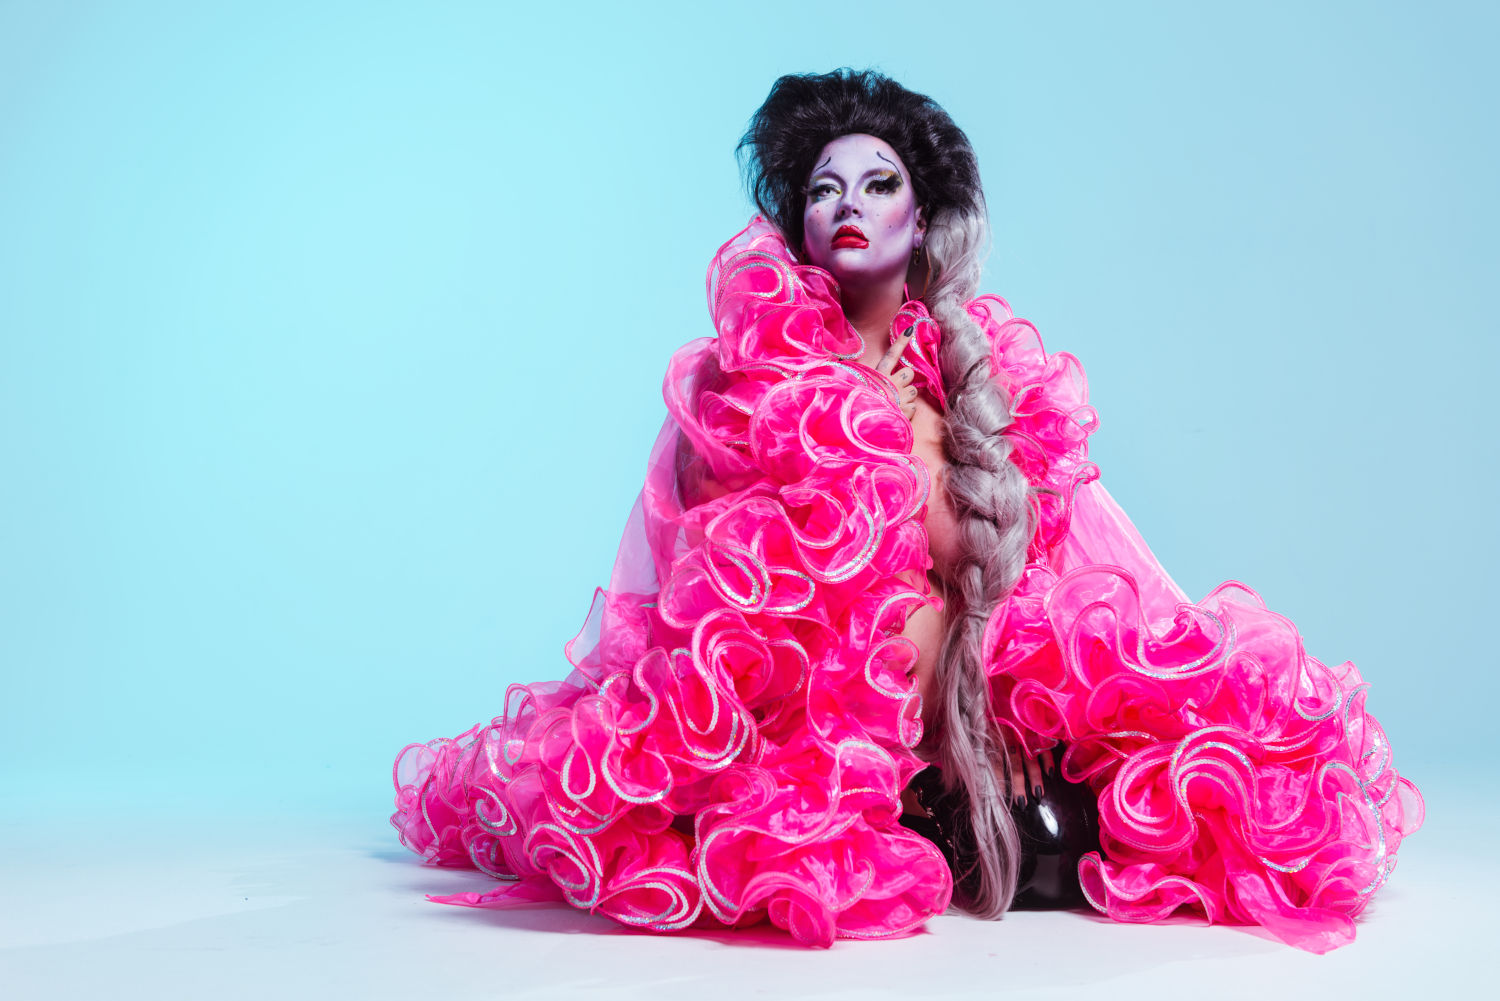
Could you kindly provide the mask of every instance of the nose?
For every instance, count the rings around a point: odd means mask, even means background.
[[[836,214],[836,218],[843,219],[852,216],[858,216],[862,214],[861,206],[856,192],[851,191],[842,195]]]

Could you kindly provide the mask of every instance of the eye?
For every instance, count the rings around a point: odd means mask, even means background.
[[[892,194],[900,188],[902,182],[900,176],[893,173],[878,176],[870,180],[867,185],[867,191],[877,194],[887,195]]]
[[[830,183],[824,182],[812,186],[808,191],[808,197],[809,201],[814,202],[820,201],[826,198],[834,196],[838,193],[837,187]]]

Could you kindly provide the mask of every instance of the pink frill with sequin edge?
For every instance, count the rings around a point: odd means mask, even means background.
[[[1395,771],[1385,733],[1364,707],[1367,685],[1351,662],[1329,667],[1306,654],[1295,626],[1237,581],[1223,584],[1197,604],[1188,601],[1102,486],[1086,456],[1086,436],[1095,426],[1081,367],[1067,354],[1046,355],[1033,328],[996,301],[980,318],[993,343],[992,370],[1013,394],[1015,459],[1038,491],[1040,529],[1020,586],[993,614],[983,641],[996,720],[1028,753],[1061,744],[1063,778],[1089,784],[1098,795],[1102,854],[1091,854],[1079,868],[1085,895],[1097,909],[1121,921],[1152,921],[1187,906],[1215,922],[1258,925],[1289,944],[1320,954],[1352,940],[1356,916],[1393,869],[1400,840],[1420,827],[1424,811],[1419,791]]]
[[[646,483],[625,534],[608,591],[600,591],[585,628],[567,649],[574,671],[566,681],[512,686],[504,715],[456,739],[409,746],[396,761],[397,827],[407,845],[435,864],[473,866],[509,883],[489,893],[452,895],[446,901],[487,907],[555,897],[630,924],[658,930],[770,920],[806,944],[909,934],[948,906],[952,879],[938,850],[899,824],[901,791],[922,764],[910,750],[921,736],[919,701],[907,676],[916,648],[898,635],[912,609],[934,601],[924,575],[931,562],[922,521],[929,481],[889,380],[854,361],[863,350],[827,273],[795,265],[771,227],[757,220],[721,250],[709,275],[709,301],[718,337],[690,343],[673,357],[663,389],[670,416],[650,461]],[[937,328],[913,305],[903,321],[919,325],[931,379]]]
[[[898,825],[900,791],[921,764],[910,751],[921,734],[917,699],[905,674],[916,653],[898,634],[911,610],[927,602],[926,476],[889,382],[852,360],[862,351],[826,272],[797,266],[774,231],[759,219],[719,250],[708,277],[709,304],[719,337],[690,343],[671,360],[663,391],[669,412],[610,580],[567,653],[575,669],[566,681],[512,686],[504,715],[455,739],[408,746],[396,761],[397,826],[406,844],[434,864],[474,866],[508,883],[491,893],[434,898],[482,907],[554,898],[656,931],[769,919],[806,943],[908,934],[948,905],[952,879],[936,850]],[[984,639],[997,723],[1028,752],[1066,744],[1061,770],[1099,795],[1103,853],[1086,858],[1079,873],[1093,906],[1121,921],[1152,921],[1188,906],[1214,921],[1258,924],[1295,946],[1321,953],[1353,938],[1353,919],[1394,866],[1397,845],[1422,823],[1421,796],[1395,769],[1380,725],[1364,711],[1365,684],[1351,663],[1329,668],[1305,654],[1295,628],[1241,584],[1227,583],[1195,605],[1182,594],[1097,479],[1086,441],[1097,425],[1081,365],[1067,353],[1047,354],[1034,328],[989,295],[967,306],[992,342],[992,375],[1011,400],[1011,457],[1032,484],[1037,528],[1020,586],[992,615]],[[897,324],[917,326],[904,359],[939,403],[938,329],[918,304],[907,304]]]

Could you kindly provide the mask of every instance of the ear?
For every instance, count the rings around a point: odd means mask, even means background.
[[[919,243],[925,239],[927,223],[925,207],[918,205],[916,215],[916,226]]]

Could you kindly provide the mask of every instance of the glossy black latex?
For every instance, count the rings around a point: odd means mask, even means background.
[[[1011,807],[1022,847],[1017,892],[1012,905],[1014,909],[1059,909],[1085,906],[1086,902],[1078,882],[1077,865],[1084,853],[1098,850],[1097,802],[1086,786],[1065,782],[1055,770],[1043,776],[1040,793],[1031,792],[1025,802]],[[968,801],[962,790],[944,791],[939,770],[930,767],[913,779],[913,788],[929,817],[904,815],[901,823],[937,844],[948,862],[955,879],[955,898],[960,902],[972,898],[977,887],[976,848],[968,817]]]
[[[1041,794],[1032,793],[1023,804],[1013,807],[1011,812],[1017,827],[1022,850],[1017,893],[1011,906],[1015,909],[1055,909],[1087,906],[1078,879],[1078,862],[1087,852],[1099,850],[1097,804],[1092,792],[1084,785],[1065,782],[1055,769],[1043,776]]]

